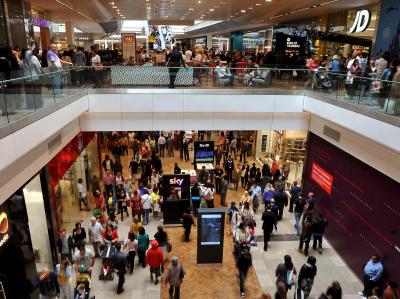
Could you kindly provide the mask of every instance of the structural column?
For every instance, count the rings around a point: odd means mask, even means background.
[[[74,33],[74,28],[72,23],[70,22],[65,22],[66,39],[68,47],[70,45],[71,45],[75,44]]]

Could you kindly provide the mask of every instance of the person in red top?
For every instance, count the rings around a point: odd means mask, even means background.
[[[116,231],[111,223],[109,223],[104,231],[102,236],[103,238],[104,243],[107,245],[115,245],[115,244],[118,240],[119,237],[117,231]]]
[[[140,222],[141,218],[141,200],[139,192],[136,190],[135,190],[132,195],[131,199],[132,215],[132,220],[136,215],[139,219]]]
[[[157,286],[158,282],[158,278],[161,274],[160,273],[160,268],[163,262],[163,255],[162,251],[158,245],[158,241],[157,240],[153,240],[149,243],[151,244],[151,248],[147,251],[146,260],[146,265],[147,263],[150,267],[150,278],[152,282],[153,280],[153,274],[155,275],[155,279],[154,282]]]
[[[398,286],[399,286],[397,282],[391,281],[389,281],[387,288],[384,290],[383,295],[383,299],[398,299],[399,297]]]

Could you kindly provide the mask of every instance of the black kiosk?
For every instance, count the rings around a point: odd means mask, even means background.
[[[189,206],[190,192],[190,174],[181,174],[177,175],[171,174],[164,174],[163,177],[163,187],[164,191],[163,196],[163,217],[165,225],[178,224],[182,224],[182,216],[185,211]]]
[[[203,264],[222,263],[223,259],[224,232],[225,214],[225,210],[220,208],[215,208],[213,209],[198,209],[198,223],[197,228],[198,232],[197,236],[197,264]]]

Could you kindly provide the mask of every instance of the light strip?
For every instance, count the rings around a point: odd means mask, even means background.
[[[61,0],[55,0],[56,2],[65,7],[86,18],[96,23],[97,25],[97,22],[95,20],[88,16],[80,12],[69,5],[60,1]]]

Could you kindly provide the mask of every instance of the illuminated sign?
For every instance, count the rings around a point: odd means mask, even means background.
[[[5,212],[1,212],[0,215],[0,247],[4,245],[7,241],[9,238],[9,233],[8,235],[9,227],[8,218],[6,213]]]
[[[49,22],[47,20],[39,18],[33,18],[32,20],[32,24],[35,26],[46,28],[49,28],[50,26]]]
[[[371,17],[371,14],[369,10],[359,10],[361,11],[357,11],[356,17],[352,26],[349,31],[349,33],[364,32],[367,28],[369,25]]]
[[[315,181],[321,188],[329,194],[331,194],[333,181],[333,176],[327,172],[317,164],[313,162],[312,166],[311,179]]]
[[[181,186],[183,184],[184,180],[185,179],[179,179],[175,177],[171,179],[170,178],[169,183],[172,185],[176,185]]]
[[[289,37],[287,38],[287,42],[286,44],[287,48],[300,48],[300,46],[298,42],[299,41],[294,41]]]

